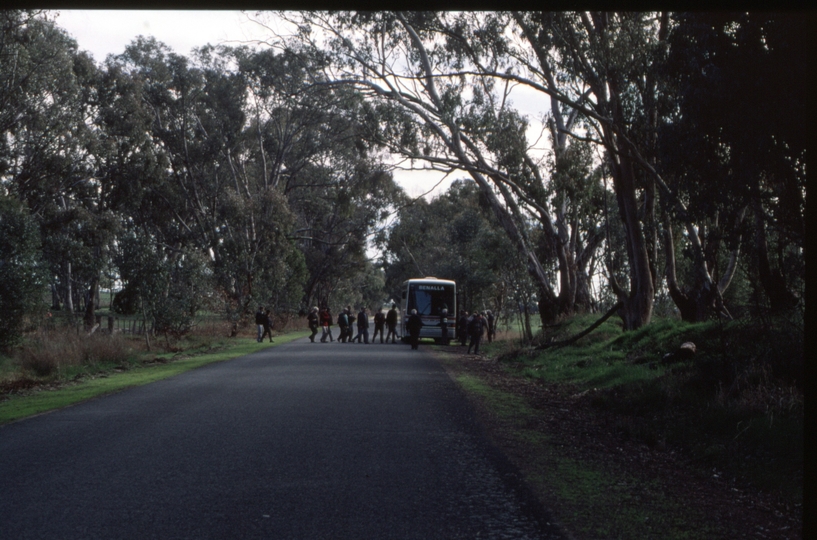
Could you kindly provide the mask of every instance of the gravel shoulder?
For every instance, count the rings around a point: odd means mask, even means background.
[[[554,386],[510,375],[494,360],[481,356],[464,354],[462,347],[434,347],[435,354],[452,378],[465,389],[489,437],[523,473],[533,492],[551,512],[561,530],[574,539],[615,538],[763,538],[786,539],[803,538],[803,508],[793,508],[776,496],[739,483],[716,470],[701,471],[678,450],[661,443],[651,447],[624,438],[613,428],[625,420],[591,405],[589,397],[565,386]]]

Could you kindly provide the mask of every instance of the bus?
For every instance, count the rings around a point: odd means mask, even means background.
[[[402,284],[401,289],[400,322],[401,335],[404,342],[409,341],[409,334],[405,326],[412,309],[416,309],[424,324],[420,334],[420,338],[433,338],[436,342],[440,342],[442,338],[442,330],[440,326],[440,317],[443,309],[447,309],[448,319],[448,337],[453,341],[455,333],[457,312],[456,307],[457,294],[455,281],[440,279],[433,277],[409,279]]]

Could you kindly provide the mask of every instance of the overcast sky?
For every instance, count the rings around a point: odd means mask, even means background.
[[[160,11],[138,10],[59,10],[56,23],[77,39],[80,48],[91,52],[97,61],[102,62],[108,54],[118,54],[138,35],[152,35],[179,54],[188,55],[194,47],[210,44],[219,44],[231,41],[244,41],[263,37],[260,27],[249,20],[247,16],[239,11]]]

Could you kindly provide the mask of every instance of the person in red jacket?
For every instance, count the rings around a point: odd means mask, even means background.
[[[322,336],[320,342],[325,343],[328,335],[330,335],[329,326],[331,323],[331,316],[329,313],[328,309],[324,307],[321,310],[319,315],[320,323],[322,330]]]

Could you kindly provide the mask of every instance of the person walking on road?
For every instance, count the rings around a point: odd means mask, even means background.
[[[421,329],[424,325],[421,318],[417,313],[417,309],[412,309],[411,314],[406,323],[406,327],[409,332],[412,350],[417,350],[418,348]]]
[[[348,320],[347,335],[347,343],[352,343],[354,339],[353,334],[354,336],[354,325],[356,318],[352,312],[351,306],[347,306],[346,311]]]
[[[344,344],[347,340],[347,336],[349,324],[348,308],[344,308],[339,315],[338,318],[339,336],[338,341]]]
[[[307,317],[308,324],[311,331],[310,340],[313,344],[318,331],[320,324],[317,307],[313,307]]]
[[[380,336],[380,343],[382,344],[384,341],[384,329],[386,320],[386,316],[383,312],[382,307],[380,307],[373,317],[374,321],[374,333],[372,337],[372,342],[374,343],[379,333]]]
[[[266,322],[266,318],[263,307],[260,305],[255,315],[255,322],[257,326],[257,342],[262,342],[264,333],[264,326]]]
[[[326,309],[327,313],[327,317],[328,323],[327,329],[328,335],[330,342],[333,342],[334,340],[332,333],[333,319],[330,308],[328,306]]]
[[[357,321],[358,333],[355,339],[358,343],[362,343],[369,344],[369,322],[367,314],[367,307],[361,307],[359,314],[358,312]],[[362,337],[363,341],[360,341]]]
[[[273,343],[272,335],[273,321],[271,310],[265,308],[263,317],[264,321],[263,326],[264,330],[261,338],[261,342],[268,334],[269,338],[269,342]]]
[[[396,304],[392,304],[391,308],[388,312],[386,318],[386,323],[388,328],[388,332],[386,338],[387,343],[391,335],[392,343],[396,343],[395,342],[397,323],[397,315]]]
[[[479,354],[479,345],[484,326],[484,321],[480,313],[475,312],[472,318],[468,324],[468,333],[471,338],[471,340],[468,346],[468,350],[467,354],[470,354],[472,346],[474,349],[474,354]]]
[[[320,312],[320,322],[322,329],[322,336],[320,342],[325,343],[329,334],[329,330],[330,316],[327,308],[325,306]]]
[[[441,337],[441,341],[443,345],[449,345],[448,322],[448,313],[447,309],[443,309],[440,316]]]

